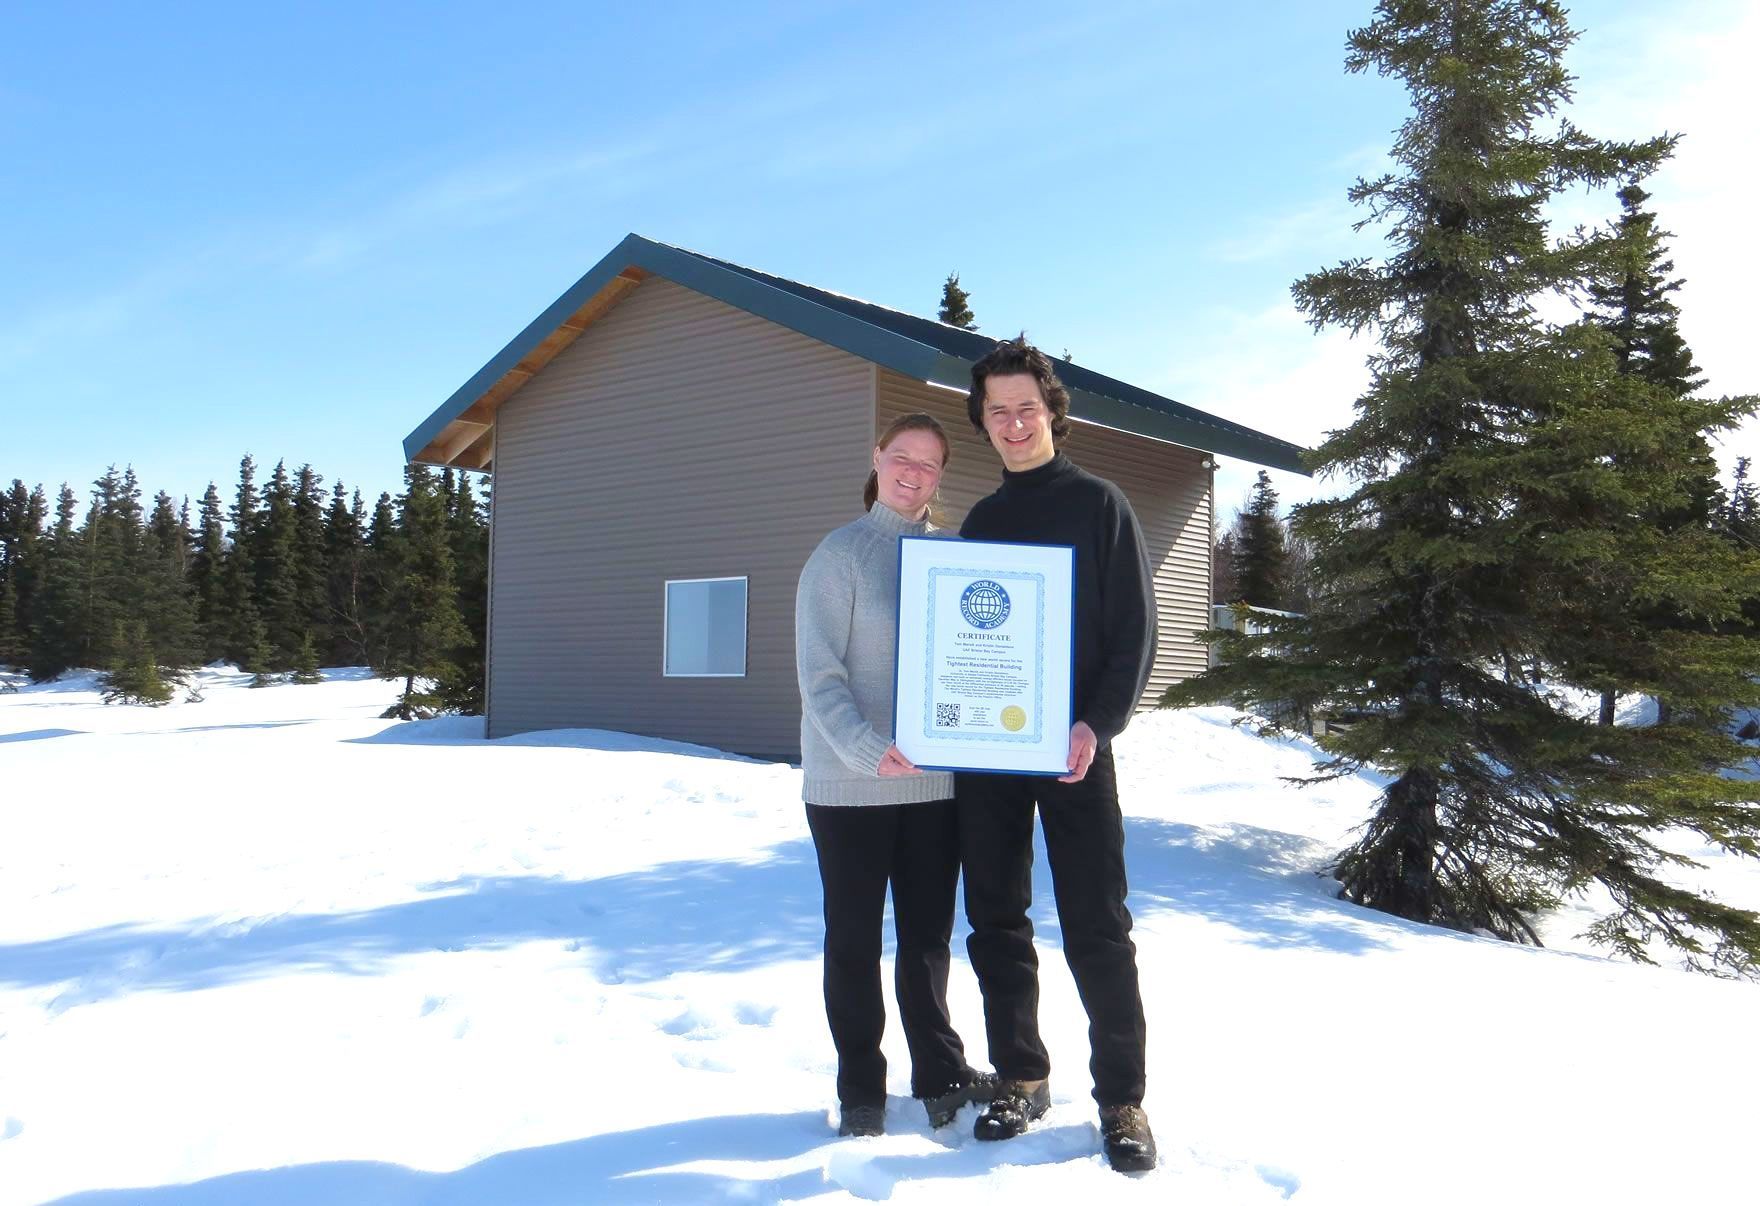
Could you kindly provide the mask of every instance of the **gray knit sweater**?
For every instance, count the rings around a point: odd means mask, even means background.
[[[865,516],[828,534],[806,563],[799,582],[796,607],[797,671],[803,707],[802,734],[803,798],[819,805],[903,804],[952,798],[954,776],[945,772],[882,778],[875,771],[892,740],[899,538],[933,533],[926,523],[911,523],[877,501]]]

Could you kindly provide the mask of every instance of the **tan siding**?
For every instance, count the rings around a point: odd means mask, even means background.
[[[858,515],[874,415],[874,370],[864,361],[656,277],[643,283],[539,372],[498,414],[495,458],[490,736],[543,728],[601,726],[769,756],[797,756],[799,712],[793,653],[793,599],[800,568],[827,530]],[[747,675],[739,679],[666,678],[662,674],[662,583],[670,578],[748,577]]]
[[[1203,453],[1109,429],[1078,423],[1066,445],[1071,456],[1087,470],[1114,481],[1129,497],[1143,527],[1155,573],[1159,626],[1158,656],[1142,703],[1149,706],[1170,683],[1200,673],[1206,666],[1206,649],[1190,635],[1208,625],[1211,563],[1211,478]],[[900,414],[921,409],[942,420],[954,442],[953,459],[942,486],[944,520],[956,528],[971,505],[994,489],[1000,480],[1000,461],[986,440],[975,433],[965,413],[964,395],[913,381],[888,370],[879,371],[876,424],[880,428]]]

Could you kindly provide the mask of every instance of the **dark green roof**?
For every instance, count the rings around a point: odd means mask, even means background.
[[[994,338],[782,278],[631,234],[484,366],[404,440],[405,456],[411,459],[617,275],[631,267],[656,275],[918,380],[964,390],[970,387],[970,366],[998,344]],[[1071,392],[1071,412],[1076,418],[1269,467],[1306,474],[1299,445],[1210,414],[1068,361],[1056,360],[1058,375]]]

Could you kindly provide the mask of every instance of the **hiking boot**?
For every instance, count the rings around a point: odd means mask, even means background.
[[[1005,1080],[997,1083],[990,1103],[977,1119],[974,1128],[974,1137],[980,1140],[1003,1140],[1017,1137],[1026,1131],[1030,1123],[1044,1117],[1051,1104],[1047,1080],[1032,1082]]]
[[[885,1106],[881,1105],[843,1105],[840,1110],[839,1136],[870,1137],[884,1135]]]
[[[1103,1152],[1113,1169],[1120,1172],[1145,1172],[1155,1168],[1158,1161],[1157,1147],[1144,1111],[1137,1105],[1102,1107],[1100,1111]]]
[[[952,1089],[945,1093],[922,1098],[931,1127],[938,1130],[954,1120],[960,1107],[972,1102],[991,1102],[998,1084],[998,1077],[992,1072],[974,1072],[971,1080],[966,1084]]]

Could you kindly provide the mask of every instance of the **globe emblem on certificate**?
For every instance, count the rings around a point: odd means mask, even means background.
[[[979,580],[970,584],[961,595],[959,606],[962,615],[967,622],[977,629],[994,629],[1006,620],[1012,608],[1008,594],[998,583],[988,580]]]
[[[1002,710],[1000,718],[1003,727],[1010,732],[1018,732],[1024,727],[1026,720],[1026,713],[1020,706],[1009,705]]]

